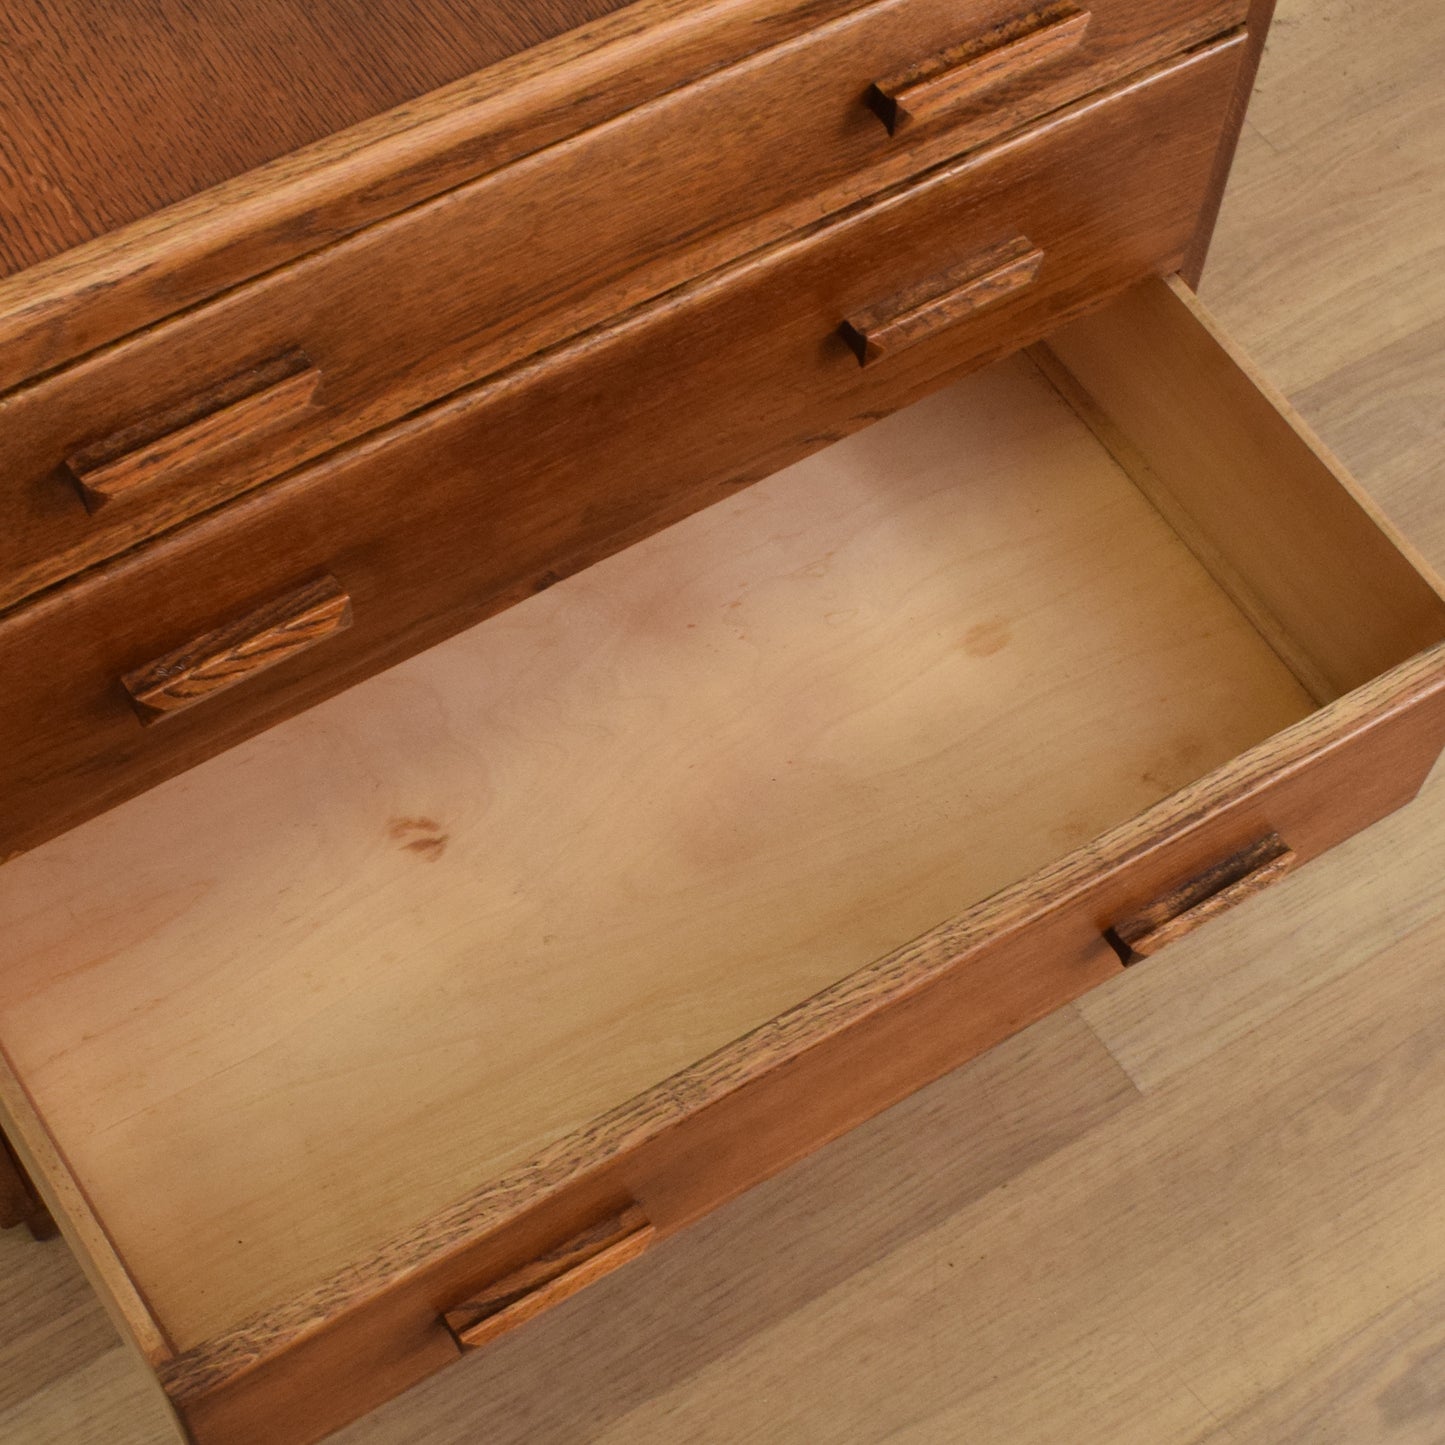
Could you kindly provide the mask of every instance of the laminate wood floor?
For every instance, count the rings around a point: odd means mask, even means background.
[[[812,1442],[915,1445],[1414,1445],[1445,1441],[1445,769],[1419,802],[1217,924],[976,1061],[562,1308],[335,1437],[333,1445]],[[1282,0],[1203,294],[1437,568],[1445,568],[1445,13],[1438,0]],[[0,1237],[0,1441],[5,1445],[154,1445],[170,1439],[161,1410],[60,1244],[35,1246],[17,1230]]]

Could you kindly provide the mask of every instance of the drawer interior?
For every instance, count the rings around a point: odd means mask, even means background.
[[[122,1260],[176,1347],[189,1348],[301,1293],[649,1087],[1015,880],[1030,874],[1445,636],[1439,592],[1174,287],[1156,281],[1069,329],[1045,350],[980,372],[0,868],[0,1045]]]

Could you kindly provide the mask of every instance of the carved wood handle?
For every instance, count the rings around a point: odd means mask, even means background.
[[[330,576],[289,593],[245,617],[210,632],[120,679],[143,722],[149,724],[185,709],[278,664],[347,628],[351,621],[350,598]]]
[[[638,1207],[630,1206],[596,1226],[568,1240],[531,1263],[498,1280],[442,1316],[459,1349],[465,1352],[480,1348],[642,1254],[654,1239],[655,1229]]]
[[[1037,277],[1045,253],[1021,236],[879,304],[857,313],[843,323],[839,331],[864,367],[927,338],[1031,284]]]
[[[228,378],[174,406],[165,409],[72,454],[64,463],[90,513],[155,485],[174,469],[197,461],[231,441],[280,424],[310,406],[321,374],[302,351],[293,350]]]
[[[1271,834],[1167,893],[1134,914],[1114,925],[1106,934],[1126,964],[1151,955],[1229,909],[1260,892],[1291,871],[1297,862],[1296,855],[1277,834]]]
[[[985,36],[926,59],[904,71],[873,84],[866,101],[892,134],[914,125],[924,123],[964,107],[988,91],[1038,67],[1067,55],[1079,46],[1090,23],[1092,13],[1072,4],[1053,4],[995,30]]]

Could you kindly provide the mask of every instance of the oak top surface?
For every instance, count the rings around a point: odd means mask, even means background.
[[[267,0],[15,0],[0,7],[0,276],[6,276],[623,7],[627,0]]]

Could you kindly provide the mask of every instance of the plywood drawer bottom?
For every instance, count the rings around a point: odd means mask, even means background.
[[[5,1127],[199,1442],[310,1442],[1080,993],[1227,904],[1252,894],[1412,796],[1445,740],[1445,607],[1436,588],[1175,286],[1153,281],[1023,356],[966,379],[0,868]]]

